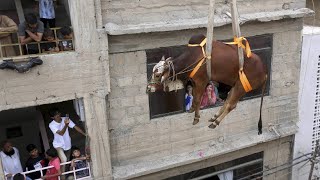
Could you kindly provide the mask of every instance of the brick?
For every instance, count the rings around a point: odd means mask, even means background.
[[[117,80],[119,87],[123,87],[132,85],[133,80],[132,77],[124,77],[126,78],[121,78],[117,79]]]
[[[135,104],[140,105],[144,105],[148,104],[148,95],[138,95],[140,96],[135,96]]]

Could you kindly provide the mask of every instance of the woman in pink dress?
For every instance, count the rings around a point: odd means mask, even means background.
[[[214,91],[214,87],[212,83],[209,83],[206,87],[205,91],[202,96],[201,101],[200,107],[201,109],[206,107],[211,106],[215,104],[217,99],[216,96],[215,92]]]

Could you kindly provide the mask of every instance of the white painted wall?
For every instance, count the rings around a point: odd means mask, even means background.
[[[320,92],[317,88],[317,82],[320,82],[320,80],[317,80],[318,69],[320,60],[320,48],[319,44],[320,38],[320,27],[305,27],[304,30],[302,50],[301,63],[300,79],[299,90],[299,123],[298,121],[299,130],[295,137],[294,158],[302,155],[303,154],[308,153],[312,151],[312,144],[313,133],[320,131],[319,124],[313,131],[314,120],[320,120],[320,115],[315,114],[316,98],[316,92]],[[310,168],[310,163],[302,167],[303,163],[297,166],[294,166],[292,179],[295,180],[304,179],[308,179]],[[319,136],[315,136],[315,139],[319,139]]]

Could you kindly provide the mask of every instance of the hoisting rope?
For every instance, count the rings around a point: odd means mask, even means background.
[[[240,47],[245,50],[247,56],[249,59],[252,55],[251,49],[249,43],[246,38],[242,37],[234,37],[234,42],[225,43],[225,44],[234,45],[238,45],[238,47]],[[239,71],[239,75],[240,81],[243,87],[246,92],[250,92],[252,89],[251,85],[248,80],[243,70],[243,65],[242,63]],[[243,41],[247,42],[246,43],[246,45],[243,44]]]

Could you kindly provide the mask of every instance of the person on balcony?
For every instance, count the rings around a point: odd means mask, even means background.
[[[42,38],[44,31],[44,23],[37,19],[36,15],[32,13],[25,15],[25,22],[19,24],[18,32],[19,36],[20,43],[27,46],[26,51],[27,49],[27,53],[25,54],[35,54],[39,53],[39,49],[38,44],[29,44],[27,43],[36,42],[40,42]]]
[[[7,179],[8,180],[12,180],[12,176],[15,174],[23,172],[23,170],[21,164],[19,152],[17,148],[13,147],[11,142],[7,140],[6,140],[1,143],[2,150],[0,153],[0,155],[4,172]]]
[[[26,165],[27,171],[35,170],[36,169],[40,169],[47,166],[48,163],[46,159],[45,158],[44,154],[39,154],[39,152],[37,148],[34,144],[31,144],[27,145],[26,149],[29,153],[30,156],[26,162]],[[41,175],[40,171],[36,172],[34,172],[26,175],[32,179],[38,179],[42,176]]]
[[[8,44],[12,44],[12,33],[16,32],[18,29],[17,24],[11,19],[7,16],[3,15],[0,15],[0,44],[3,45]],[[2,48],[2,53],[3,57],[8,57],[17,55],[16,54],[16,53],[13,46],[7,46]]]
[[[67,162],[67,157],[71,156],[70,155],[71,143],[71,137],[70,137],[68,129],[73,127],[76,131],[85,136],[87,136],[79,127],[75,125],[73,121],[69,119],[68,115],[65,116],[67,117],[61,117],[61,114],[58,108],[54,108],[49,111],[50,118],[51,116],[52,121],[49,125],[50,130],[51,130],[54,135],[53,146],[57,151],[60,159],[62,163]],[[63,167],[61,172],[64,172],[65,167]]]
[[[45,176],[41,177],[41,179],[52,180],[59,180],[59,178],[57,177],[61,176],[62,172],[60,165],[60,160],[58,156],[57,150],[53,148],[51,148],[46,151],[46,156],[49,161],[48,167],[49,166],[53,166],[53,167],[47,170]]]
[[[39,10],[40,20],[44,23],[44,27],[47,28],[48,28],[48,24],[50,28],[52,28],[56,27],[55,22],[55,6],[56,0],[39,0]]]

